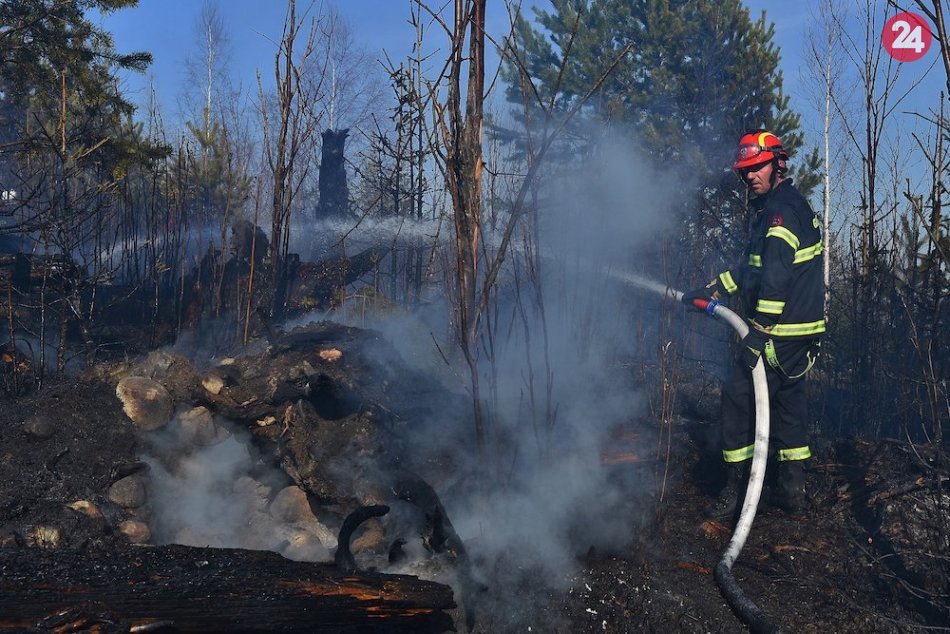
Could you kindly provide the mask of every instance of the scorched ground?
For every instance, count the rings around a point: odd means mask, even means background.
[[[629,537],[610,551],[577,542],[575,565],[552,577],[517,555],[489,559],[455,530],[443,487],[456,467],[451,456],[413,456],[412,422],[431,416],[467,416],[465,397],[443,391],[440,412],[426,409],[440,383],[409,368],[377,333],[324,322],[291,332],[245,355],[197,363],[176,352],[159,352],[120,363],[107,363],[23,397],[5,399],[0,429],[0,626],[5,631],[202,631],[745,632],[721,596],[710,574],[730,536],[730,527],[701,519],[703,504],[718,484],[708,448],[716,427],[696,416],[678,418],[669,462],[642,439],[655,438],[655,422],[630,420],[604,451],[602,469],[657,483],[649,502],[617,506],[615,515],[629,526]],[[803,517],[792,517],[763,505],[733,573],[746,592],[788,632],[898,632],[943,629],[948,621],[947,539],[945,458],[901,442],[848,440],[820,443],[808,476],[809,506]],[[187,514],[170,512],[169,493],[184,507],[189,493],[173,485],[204,456],[229,446],[245,452],[248,464],[215,497],[245,519],[232,528],[188,524]],[[117,384],[131,376],[160,385],[168,402],[148,405],[166,419],[155,427],[133,422],[116,393]],[[361,524],[351,542],[357,570],[348,572],[332,564],[340,527],[348,513],[371,504],[391,504],[390,515]],[[702,411],[710,404],[693,402],[688,411]]]

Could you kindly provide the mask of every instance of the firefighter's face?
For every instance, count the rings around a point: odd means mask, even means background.
[[[772,187],[772,175],[774,167],[771,161],[741,169],[740,174],[742,179],[756,195],[761,195],[767,193]]]

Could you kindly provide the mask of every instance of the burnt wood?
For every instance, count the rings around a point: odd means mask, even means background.
[[[455,607],[451,587],[410,576],[344,572],[330,563],[293,562],[271,552],[228,549],[173,546],[129,548],[111,552],[43,551],[32,549],[0,549],[0,631],[37,632],[67,631],[258,632],[410,632],[433,633],[453,630],[453,620],[446,611]]]
[[[348,189],[345,165],[345,141],[348,135],[349,128],[337,130],[328,129],[321,133],[322,141],[321,161],[318,176],[318,187],[319,199],[316,211],[316,219],[339,218],[348,216]]]

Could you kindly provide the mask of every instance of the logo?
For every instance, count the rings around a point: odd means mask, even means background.
[[[771,216],[770,222],[770,226],[781,226],[783,223],[783,217],[778,214]]]
[[[885,23],[882,33],[882,42],[885,49],[894,59],[903,62],[909,62],[918,60],[926,54],[932,44],[933,36],[929,23],[920,15],[910,12],[902,12],[893,16]]]

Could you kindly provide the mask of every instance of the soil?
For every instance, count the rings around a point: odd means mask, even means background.
[[[806,487],[811,496],[805,511],[795,516],[761,503],[750,535],[731,572],[747,597],[760,607],[783,632],[905,632],[947,626],[948,614],[946,564],[933,568],[933,559],[919,557],[923,551],[937,552],[939,545],[910,537],[905,524],[916,524],[916,528],[946,526],[946,492],[943,513],[922,511],[933,497],[919,479],[927,477],[901,445],[848,440],[824,447],[813,460]],[[725,601],[713,578],[713,571],[731,537],[731,524],[703,520],[702,510],[719,483],[702,476],[712,471],[692,451],[684,463],[686,477],[674,486],[650,534],[621,556],[591,554],[570,593],[568,613],[574,632],[670,631],[687,632],[740,632],[748,630]]]
[[[788,632],[888,632],[947,631],[950,615],[948,596],[947,533],[948,498],[946,476],[942,480],[942,511],[935,490],[937,458],[901,442],[848,439],[819,446],[807,473],[808,508],[794,516],[761,501],[750,535],[731,572],[745,595],[767,614],[777,630]],[[621,552],[589,552],[579,559],[579,571],[565,579],[566,589],[548,593],[546,608],[527,615],[511,611],[491,615],[478,631],[595,632],[747,632],[750,628],[741,620],[718,589],[713,572],[732,536],[732,523],[706,520],[702,510],[721,485],[716,465],[700,447],[710,431],[703,423],[684,421],[674,439],[673,457],[664,498],[637,523],[643,528]],[[654,472],[661,479],[665,464],[656,463]]]
[[[950,534],[945,457],[932,449],[889,440],[836,439],[817,443],[807,474],[808,505],[800,515],[790,515],[763,503],[732,573],[744,592],[785,632],[894,632],[946,630],[950,619]],[[488,577],[473,601],[475,632],[748,632],[720,592],[712,573],[731,536],[731,525],[704,520],[701,510],[720,484],[718,466],[704,440],[712,434],[708,424],[682,418],[675,424],[669,461],[641,458],[604,464],[607,469],[637,469],[660,485],[651,505],[617,510],[630,520],[630,541],[614,552],[581,549],[576,568],[559,579],[539,579],[530,567],[521,571],[524,596],[499,596]],[[80,376],[45,386],[39,393],[4,401],[0,421],[0,568],[5,576],[22,563],[24,551],[55,559],[57,552],[125,552],[131,545],[118,526],[129,515],[107,497],[110,484],[140,468],[142,441],[117,402],[111,366],[104,365]],[[76,500],[87,500],[101,509],[101,518],[63,508]],[[37,527],[54,524],[61,530],[55,545]],[[654,422],[631,423],[627,432],[656,431]],[[452,614],[458,631],[467,631],[462,612]],[[34,631],[54,631],[38,622]]]

